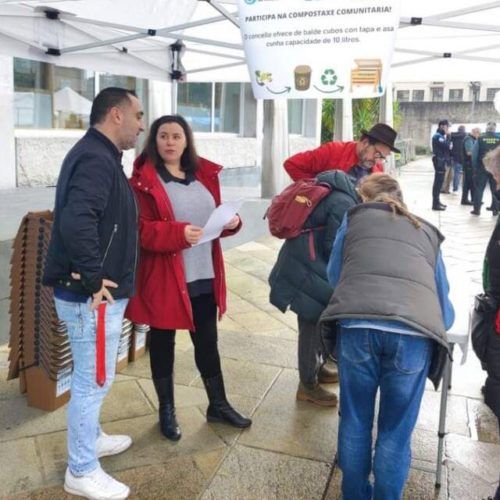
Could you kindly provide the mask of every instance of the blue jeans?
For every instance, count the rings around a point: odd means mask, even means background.
[[[55,302],[58,318],[66,323],[73,359],[73,370],[71,388],[71,397],[68,407],[68,466],[73,475],[78,476],[86,475],[96,469],[99,464],[96,452],[96,440],[100,432],[99,418],[102,402],[114,379],[120,335],[121,335],[123,318],[128,299],[116,300],[114,305],[108,304],[106,308],[106,383],[101,387],[96,382],[96,325],[97,313],[89,310],[90,301],[86,303],[78,303],[61,300],[56,298]]]
[[[453,171],[454,169],[453,178],[453,190],[454,192],[458,191],[460,184],[461,177],[463,168],[463,165],[457,162],[453,162]]]
[[[341,328],[338,337],[340,392],[340,418],[338,444],[338,461],[343,474],[342,483],[342,497],[346,500],[400,500],[409,470],[411,459],[411,436],[418,415],[432,352],[432,342],[429,338],[392,333],[373,329]],[[373,461],[374,485],[370,484],[369,477],[372,467],[372,432],[376,394],[380,388],[380,397],[376,444]]]

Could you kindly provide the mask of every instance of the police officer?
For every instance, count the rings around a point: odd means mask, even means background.
[[[496,189],[496,183],[490,173],[486,171],[483,161],[484,156],[490,151],[494,149],[500,145],[500,137],[496,132],[496,122],[488,122],[486,128],[486,132],[480,135],[473,148],[472,154],[473,178],[475,192],[473,202],[475,207],[470,213],[477,216],[481,214],[480,213],[484,191],[487,183],[489,183],[492,193],[492,200],[491,209],[494,216],[498,215],[498,208],[497,203],[493,194]]]
[[[432,194],[433,199],[432,210],[436,210],[441,211],[446,209],[446,205],[442,204],[439,198],[440,192],[444,179],[446,171],[446,166],[450,159],[450,151],[452,147],[451,139],[448,133],[449,127],[450,126],[448,120],[441,120],[438,124],[438,128],[432,139],[432,149],[433,155],[432,160],[435,172]]]

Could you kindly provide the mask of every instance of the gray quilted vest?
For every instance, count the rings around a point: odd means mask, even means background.
[[[394,215],[386,203],[368,203],[356,206],[348,212],[348,226],[344,242],[342,270],[339,281],[329,304],[321,316],[321,323],[350,318],[378,319],[399,321],[435,340],[447,348],[445,329],[435,281],[435,266],[440,244],[445,239],[435,227],[420,218],[422,225],[418,230],[405,216]]]

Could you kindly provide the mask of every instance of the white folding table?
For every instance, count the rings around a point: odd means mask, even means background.
[[[448,277],[450,284],[450,298],[453,304],[455,312],[455,321],[451,328],[447,333],[448,341],[452,355],[452,360],[447,356],[441,386],[441,394],[440,409],[438,429],[438,446],[435,488],[440,488],[442,475],[442,467],[444,447],[444,440],[446,433],[446,417],[448,393],[452,382],[452,368],[455,361],[453,354],[455,343],[460,347],[461,352],[460,365],[466,362],[469,344],[470,326],[469,314],[472,306],[470,278],[461,270],[451,268],[448,271]]]

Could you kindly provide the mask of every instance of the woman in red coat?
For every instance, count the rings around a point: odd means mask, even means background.
[[[219,239],[197,245],[210,214],[221,202],[218,174],[221,167],[196,155],[192,132],[186,121],[179,115],[168,115],[157,119],[152,125],[144,150],[135,162],[131,184],[139,203],[140,258],[138,268],[136,295],[130,301],[125,315],[132,321],[150,325],[150,360],[153,380],[159,401],[159,416],[162,433],[171,440],[180,440],[181,433],[175,416],[173,368],[176,329],[188,329],[194,346],[196,364],[201,374],[209,401],[206,420],[225,423],[241,428],[251,426],[251,420],[238,413],[229,403],[226,398],[217,344],[217,308],[220,318],[226,309],[226,289],[222,251]],[[234,234],[242,225],[237,214],[225,227],[222,236]]]

